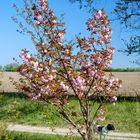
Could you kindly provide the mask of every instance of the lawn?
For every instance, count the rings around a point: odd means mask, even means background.
[[[25,133],[21,132],[23,133],[15,132],[8,132],[7,135],[3,136],[0,136],[0,140],[83,140],[79,137],[73,136],[67,136],[53,135],[41,134],[31,133],[27,133],[23,132]]]
[[[68,127],[68,125],[60,118],[56,115],[53,115],[57,113],[55,108],[49,105],[44,105],[41,103],[36,101],[32,101],[30,100],[22,94],[18,93],[1,93],[0,96],[0,121],[12,122],[13,123],[26,124],[42,126],[51,126],[64,127]],[[131,132],[139,132],[140,120],[139,115],[140,117],[140,112],[138,107],[140,106],[140,102],[132,101],[123,101],[125,100],[118,102],[114,105],[110,104],[107,105],[107,108],[106,121],[102,123],[112,123],[116,126],[116,131],[121,131],[126,132],[130,131]],[[70,105],[75,106],[76,110],[78,105],[76,100],[72,98],[70,102]],[[50,113],[53,111],[55,113]]]

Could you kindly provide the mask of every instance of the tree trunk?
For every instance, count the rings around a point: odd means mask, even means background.
[[[87,132],[83,135],[83,140],[94,140],[94,136],[95,136],[91,127],[87,130],[89,131],[85,131]]]

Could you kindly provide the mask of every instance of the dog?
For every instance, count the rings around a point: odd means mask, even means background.
[[[103,126],[99,125],[93,124],[93,130],[99,134],[100,135],[100,139],[103,139],[104,140],[106,135],[107,135],[109,131],[114,130],[115,130],[115,128],[113,124],[107,124]]]

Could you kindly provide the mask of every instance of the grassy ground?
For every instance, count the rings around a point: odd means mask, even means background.
[[[66,127],[68,126],[62,119],[51,113],[51,111],[56,112],[55,108],[49,105],[42,105],[40,102],[32,101],[28,99],[24,96],[22,94],[6,93],[2,93],[4,94],[0,94],[0,121],[12,122],[16,123],[25,124],[35,125],[44,126],[49,126]],[[138,107],[140,106],[140,102],[121,101],[121,102],[116,103],[116,105],[108,104],[107,106],[107,110],[106,121],[102,123],[113,123],[115,126],[117,131],[122,131],[124,132],[129,131],[134,132],[138,132],[140,131],[139,127],[140,123],[140,112]],[[73,99],[72,98],[71,103],[71,104],[76,107],[77,107],[77,101]]]
[[[40,134],[26,133],[12,132],[8,132],[10,133],[6,133],[8,134],[4,136],[0,136],[0,140],[83,140],[79,137],[73,136],[67,136],[53,135]]]

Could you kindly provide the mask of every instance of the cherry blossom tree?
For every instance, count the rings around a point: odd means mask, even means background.
[[[105,106],[106,102],[117,102],[116,92],[121,86],[121,81],[114,77],[111,73],[107,76],[104,71],[107,68],[111,65],[112,61],[112,57],[115,49],[110,46],[111,34],[112,31],[110,27],[110,23],[104,11],[102,10],[97,11],[86,23],[88,29],[90,33],[90,37],[77,37],[74,43],[70,42],[68,43],[63,39],[65,34],[64,23],[58,20],[53,11],[53,10],[48,7],[48,2],[45,0],[40,0],[36,1],[30,0],[30,4],[25,0],[24,1],[25,7],[23,10],[19,9],[15,4],[14,6],[17,11],[17,15],[25,20],[29,28],[26,28],[22,23],[18,21],[17,17],[13,17],[13,20],[19,24],[21,29],[22,30],[18,32],[29,34],[34,44],[37,51],[36,55],[31,54],[27,49],[22,49],[20,56],[23,62],[22,66],[19,69],[20,74],[24,77],[20,79],[20,83],[13,83],[32,99],[41,101],[52,105],[56,107],[59,114],[62,118],[74,128],[75,128],[84,140],[92,140],[94,137],[93,122],[103,121],[105,118]],[[69,109],[69,104],[70,100],[69,95],[73,95],[79,104],[80,112],[74,110],[74,108]],[[98,107],[93,107],[98,99],[100,102]],[[80,118],[81,121],[76,121]]]

